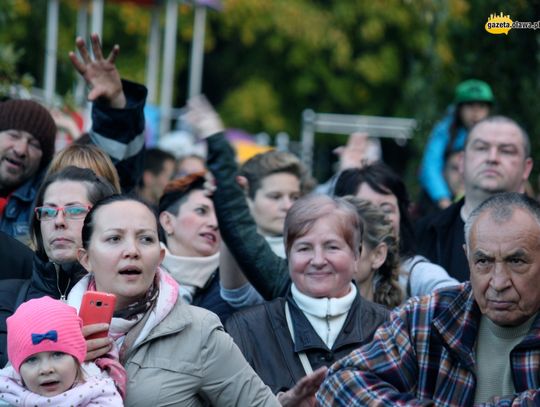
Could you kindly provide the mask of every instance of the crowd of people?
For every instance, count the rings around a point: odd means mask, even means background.
[[[92,57],[84,40],[76,39],[79,55],[70,52],[71,63],[88,84],[92,106],[92,129],[62,151],[54,152],[56,125],[47,109],[31,99],[0,101],[0,257],[0,405],[31,406],[372,406],[469,406],[540,406],[540,204],[525,193],[533,164],[529,136],[512,118],[493,114],[495,97],[488,83],[474,79],[457,85],[453,109],[435,128],[427,145],[420,176],[426,199],[432,201],[429,215],[413,221],[409,195],[402,178],[370,150],[373,140],[357,134],[340,151],[343,164],[327,183],[318,186],[300,160],[290,152],[268,151],[239,164],[218,113],[202,95],[189,100],[184,118],[207,149],[206,158],[145,148],[143,110],[147,90],[141,85],[122,80],[115,66],[118,46],[105,58],[97,35],[91,36]],[[84,325],[78,314],[86,292],[110,293],[116,298],[111,321]]]

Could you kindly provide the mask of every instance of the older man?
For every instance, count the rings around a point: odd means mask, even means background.
[[[355,351],[334,365],[316,397],[322,406],[380,405],[386,406],[407,405],[467,406],[475,404],[515,406],[540,405],[540,337],[540,322],[538,315],[540,302],[540,204],[518,193],[506,193],[494,196],[483,203],[472,212],[465,225],[467,255],[471,272],[471,281],[460,286],[436,291],[433,295],[410,300],[406,305],[392,313],[390,321],[376,332],[373,342]]]
[[[522,192],[533,165],[530,155],[530,142],[527,134],[515,121],[503,116],[494,116],[477,123],[470,131],[465,147],[461,170],[464,178],[465,198],[440,212],[418,222],[416,233],[418,248],[420,253],[447,270],[450,275],[460,281],[469,280],[469,271],[466,258],[462,249],[464,241],[463,228],[468,215],[487,198],[502,192]]]

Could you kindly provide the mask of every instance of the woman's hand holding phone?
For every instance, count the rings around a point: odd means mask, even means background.
[[[109,328],[109,324],[103,323],[94,324],[83,326],[82,331],[83,335],[86,339],[87,349],[87,353],[84,361],[92,361],[108,353],[111,349],[113,340],[107,336],[93,339],[89,339],[88,337],[93,336],[97,333],[105,332],[107,334]]]
[[[82,331],[87,343],[87,350],[86,361],[93,360],[108,353],[111,349],[112,345],[112,339],[108,337],[108,332],[111,320],[114,312],[116,297],[112,294],[94,291],[87,291],[83,296],[80,309],[79,314],[83,322],[83,327]]]

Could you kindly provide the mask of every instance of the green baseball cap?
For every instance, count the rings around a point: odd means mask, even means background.
[[[495,99],[491,88],[486,82],[479,80],[474,79],[470,79],[465,81],[461,83],[456,87],[454,103],[457,104],[475,102],[483,102],[491,104],[493,103]]]

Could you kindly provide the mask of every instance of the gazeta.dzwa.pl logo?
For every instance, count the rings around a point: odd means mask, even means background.
[[[495,14],[491,14],[487,20],[485,24],[485,29],[488,33],[498,35],[503,34],[508,35],[508,32],[512,29],[531,29],[536,30],[540,28],[540,21],[513,21],[509,15],[505,15],[501,11],[499,15]]]
[[[485,29],[488,33],[495,34],[503,34],[508,35],[508,33],[512,28],[513,22],[508,14],[505,17],[501,11],[500,15],[492,14],[489,17],[485,25]]]

